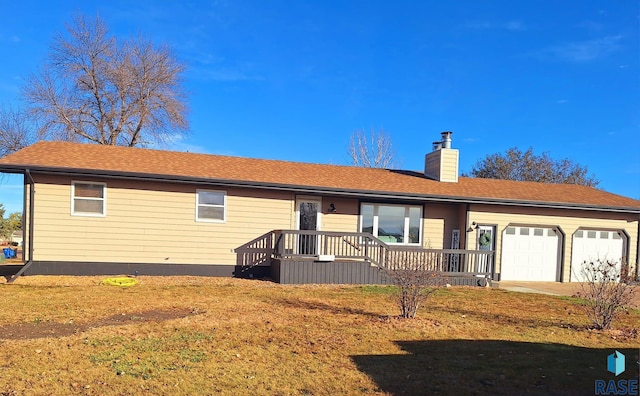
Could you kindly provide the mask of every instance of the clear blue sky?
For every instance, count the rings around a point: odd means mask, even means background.
[[[479,158],[514,146],[549,152],[553,158],[569,158],[588,167],[607,191],[640,199],[640,12],[637,0],[493,1],[223,1],[65,1],[4,1],[0,26],[0,104],[19,106],[19,93],[24,77],[35,70],[46,56],[54,33],[62,31],[74,14],[101,15],[116,36],[143,35],[158,43],[167,42],[188,68],[183,78],[190,97],[191,133],[175,143],[174,149],[220,154],[335,164],[349,163],[346,151],[350,134],[357,129],[383,129],[391,136],[403,169],[422,170],[424,157],[442,130],[453,130],[453,147],[460,149],[461,171],[468,171]],[[6,178],[0,192],[0,201],[6,199],[10,184]]]

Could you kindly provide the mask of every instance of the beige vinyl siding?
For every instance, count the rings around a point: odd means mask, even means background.
[[[458,158],[459,154],[458,150],[452,149],[442,149],[441,168],[441,181],[450,182],[458,182]]]
[[[508,225],[521,225],[555,227],[559,227],[564,235],[564,242],[562,254],[562,281],[569,281],[571,270],[570,266],[571,258],[572,237],[576,230],[580,228],[618,230],[624,231],[629,237],[628,249],[629,253],[627,260],[633,268],[637,255],[638,219],[637,215],[589,211],[562,209],[504,207],[495,205],[471,205],[469,216],[469,221],[484,225],[496,225],[496,272],[500,272],[501,259],[502,237],[503,232]],[[476,249],[476,231],[467,232],[468,243],[467,249]]]
[[[358,222],[359,204],[358,199],[344,198],[335,198],[323,196],[322,199],[323,209],[322,222],[321,229],[325,231],[348,232],[358,232],[359,226]],[[331,213],[327,210],[332,202],[336,208],[336,213]]]
[[[425,156],[425,174],[434,179],[445,182],[458,182],[458,166],[459,151],[455,149],[444,149],[444,148],[430,153]]]
[[[464,232],[464,221],[461,225],[459,216],[460,212],[459,207],[462,205],[450,204],[446,204],[430,203],[425,205],[423,217],[423,246],[428,248],[439,249],[449,249],[451,246],[451,234],[454,229],[459,229],[462,236]],[[461,249],[464,246],[460,245]]]
[[[442,218],[424,218],[423,221],[423,247],[427,248],[438,249],[442,249],[444,245],[444,240],[445,220]]]
[[[88,181],[107,182],[107,216],[100,218],[70,216],[70,193],[71,179],[60,177],[47,177],[39,176],[36,181],[34,255],[35,260],[54,261],[123,262],[211,264],[236,264],[236,256],[233,249],[254,238],[273,229],[286,229],[291,227],[293,209],[291,193],[227,188],[227,219],[225,223],[195,222],[196,190],[203,186],[148,182],[93,179]]]

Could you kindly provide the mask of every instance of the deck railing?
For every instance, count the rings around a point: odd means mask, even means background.
[[[273,230],[237,248],[237,264],[243,268],[248,268],[259,265],[269,265],[272,259],[297,259],[310,258],[326,260],[358,260],[365,261],[386,269],[404,269],[409,268],[443,272],[449,274],[460,274],[490,277],[493,272],[493,251],[450,249],[428,249],[399,245],[390,245],[367,233],[334,232],[299,230]]]
[[[367,233],[330,232],[322,231],[294,230],[275,230],[275,234],[278,242],[275,246],[274,253],[278,258],[287,258],[292,259],[310,257],[331,257],[332,259],[363,260],[371,262],[377,265],[382,265],[385,251],[389,248],[385,243]]]
[[[384,263],[384,267],[390,269],[422,269],[432,271],[436,271],[451,274],[456,274],[463,273],[468,275],[491,276],[493,269],[493,251],[466,250],[458,249],[415,249],[398,246],[392,246],[387,253],[387,256]]]
[[[235,249],[237,256],[237,265],[244,269],[248,269],[260,265],[270,265],[274,254],[275,238],[275,232],[271,231],[256,238]]]

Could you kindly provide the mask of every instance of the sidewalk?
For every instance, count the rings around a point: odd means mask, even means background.
[[[553,295],[559,295],[572,296],[578,293],[581,289],[580,283],[574,282],[569,283],[553,282],[537,282],[515,281],[502,281],[497,282],[499,288],[511,291],[546,294]],[[635,308],[640,309],[640,286],[630,286],[635,291],[630,305]]]

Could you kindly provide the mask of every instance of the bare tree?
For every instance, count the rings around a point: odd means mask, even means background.
[[[67,35],[60,34],[54,39],[49,58],[40,72],[30,77],[24,90],[25,97],[31,105],[31,111],[42,123],[44,137],[72,141],[86,141],[108,145],[136,146],[162,142],[187,129],[185,95],[181,86],[181,75],[186,66],[176,60],[168,46],[155,46],[149,41],[141,37],[119,41],[110,34],[105,23],[98,16],[93,21],[78,15],[67,28]]]
[[[395,159],[395,154],[392,145],[392,141],[389,135],[385,133],[382,128],[377,132],[372,129],[371,133],[367,133],[363,130],[357,130],[352,133],[348,150],[348,155],[351,160],[353,165],[362,167],[385,168],[392,168],[398,165]]]
[[[447,280],[443,273],[443,268],[435,262],[432,257],[425,257],[406,255],[390,257],[386,266],[381,269],[389,281],[398,288],[396,299],[397,304],[400,310],[400,317],[410,319],[415,318],[418,308],[425,303],[429,296],[434,293],[437,289],[445,285]]]
[[[617,261],[597,259],[583,262],[581,273],[582,277],[581,290],[578,296],[584,299],[583,306],[588,317],[597,329],[608,329],[614,321],[631,301],[635,290],[630,287],[633,280],[626,270],[627,267],[623,259],[619,265]]]
[[[37,139],[34,126],[29,121],[26,113],[10,107],[0,108],[0,158],[25,147],[35,142]]]
[[[554,160],[546,152],[539,156],[535,155],[530,147],[525,153],[515,147],[509,149],[503,154],[492,154],[477,162],[473,167],[470,174],[471,177],[525,181],[565,184],[576,184],[595,187],[600,183],[596,178],[588,174],[587,166],[582,166],[568,159]]]

